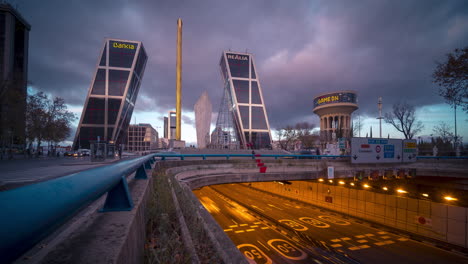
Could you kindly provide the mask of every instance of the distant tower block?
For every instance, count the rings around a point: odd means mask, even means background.
[[[90,140],[99,140],[111,141],[118,145],[123,143],[127,135],[127,129],[132,115],[144,72],[147,60],[147,55],[142,43],[138,41],[111,39],[105,39],[97,64],[84,106],[83,110],[74,140],[73,149],[84,148],[90,148]]]
[[[346,137],[347,138],[351,137],[351,114],[358,109],[357,98],[357,92],[348,90],[346,91],[341,91],[322,94],[314,98],[314,107],[313,112],[320,117],[320,130],[322,143],[332,143],[336,142],[338,138]]]
[[[225,90],[216,127],[212,135],[212,139],[217,139],[219,142],[212,142],[212,145],[220,145],[224,148],[230,148],[237,145],[242,148],[246,148],[250,147],[258,149],[271,147],[271,133],[261,87],[255,67],[255,62],[252,54],[226,51],[222,55],[220,63],[221,71]]]
[[[209,143],[209,136],[211,120],[212,110],[212,105],[206,91],[204,91],[194,106],[195,118],[196,129],[197,135],[197,142],[198,148],[206,148]]]

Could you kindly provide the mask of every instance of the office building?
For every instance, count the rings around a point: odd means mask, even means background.
[[[176,139],[176,111],[169,111],[168,116],[167,131],[168,139]]]
[[[147,61],[147,55],[142,42],[136,41],[113,39],[105,39],[97,64],[84,106],[75,137],[73,148],[90,148],[90,141],[97,140],[101,140],[118,145],[123,144],[127,135],[127,130],[134,109]]]
[[[128,130],[128,134],[126,147],[127,151],[134,152],[147,152],[151,150],[156,150],[159,144],[158,141],[158,132],[149,124],[141,124],[136,125],[129,125]]]
[[[197,137],[197,148],[206,148],[210,141],[210,137],[209,136],[211,121],[212,109],[212,105],[206,91],[204,91],[194,106],[195,120],[196,129]]]
[[[253,55],[248,53],[243,53],[224,51],[221,57],[220,63],[221,73],[224,85],[224,95],[220,107],[217,121],[215,129],[212,134],[212,139],[211,146],[215,148],[227,148],[231,149],[240,148],[253,148],[255,149],[271,147],[271,134],[261,86],[256,69]]]
[[[25,135],[25,121],[27,89],[28,73],[28,54],[29,32],[32,28],[27,21],[23,18],[19,12],[10,5],[5,3],[0,3],[0,146],[5,147],[19,147],[24,143]]]
[[[164,127],[163,138],[169,139],[168,138],[168,117],[164,117]]]

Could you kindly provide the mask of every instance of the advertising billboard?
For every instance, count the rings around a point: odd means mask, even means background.
[[[314,99],[314,108],[324,105],[335,103],[352,103],[356,104],[357,102],[356,94],[354,93],[331,93],[321,96],[320,96]]]
[[[389,139],[375,138],[351,138],[351,159],[352,163],[392,163],[411,162],[416,161],[416,155],[417,151],[416,141],[414,140]],[[404,154],[403,148],[407,150],[407,154]],[[403,155],[407,155],[405,161]],[[405,140],[407,144],[405,146]]]

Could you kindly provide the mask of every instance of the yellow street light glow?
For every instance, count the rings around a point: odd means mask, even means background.
[[[447,196],[445,196],[444,199],[448,201],[457,201],[458,199],[453,197]]]
[[[429,197],[429,194],[425,193],[422,193],[422,196],[427,197]]]
[[[322,182],[325,181],[321,178],[317,180],[320,182]]]
[[[371,187],[367,184],[364,184],[363,186],[364,188],[368,188]]]
[[[388,188],[386,187],[381,188],[386,191],[388,191]]]
[[[350,183],[351,187],[352,186],[356,185],[354,183]]]
[[[402,189],[397,189],[398,194],[399,193],[403,193],[401,194],[406,193],[408,192]]]
[[[332,183],[333,183],[333,180],[330,179],[329,182]]]
[[[343,181],[339,181],[339,184],[344,185],[346,183]]]

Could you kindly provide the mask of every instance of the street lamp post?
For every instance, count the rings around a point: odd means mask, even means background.
[[[382,128],[381,124],[382,116],[382,97],[380,97],[379,96],[378,101],[379,117],[376,119],[379,119],[379,128],[380,130],[379,137],[382,138]]]

